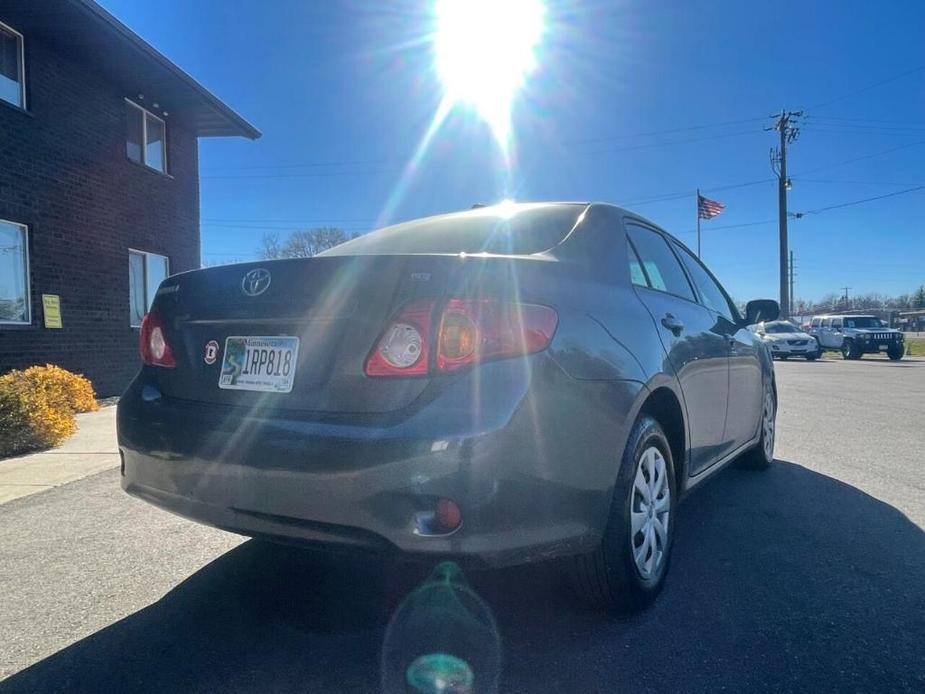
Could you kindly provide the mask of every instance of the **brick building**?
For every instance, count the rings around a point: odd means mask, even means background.
[[[54,363],[88,376],[102,395],[118,394],[138,368],[137,328],[159,282],[165,275],[200,267],[198,138],[228,136],[258,137],[260,132],[91,0],[5,0],[0,3],[0,372],[33,364]]]

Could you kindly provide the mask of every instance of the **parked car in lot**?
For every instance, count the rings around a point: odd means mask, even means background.
[[[768,321],[757,324],[754,328],[755,332],[769,348],[772,358],[786,360],[792,356],[804,357],[807,361],[814,361],[820,354],[818,344],[814,338],[789,321]]]
[[[886,353],[891,360],[901,360],[904,354],[904,337],[901,331],[889,328],[877,317],[870,315],[840,315],[836,316],[814,316],[811,321],[810,333],[819,344],[820,351],[840,351],[844,359],[860,359],[864,354],[875,353]]]
[[[142,368],[118,404],[118,431],[125,491],[181,515],[244,535],[500,565],[564,556],[580,593],[602,607],[623,612],[641,608],[657,596],[668,570],[680,496],[735,458],[756,469],[772,463],[778,394],[768,351],[746,326],[778,317],[775,301],[751,301],[743,318],[715,278],[684,245],[643,218],[607,204],[508,204],[407,222],[365,235],[315,257],[216,267],[172,276],[162,283],[140,333]]]

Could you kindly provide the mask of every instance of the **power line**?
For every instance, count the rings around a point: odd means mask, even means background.
[[[901,132],[914,131],[920,132],[925,130],[925,124],[913,125],[879,125],[836,121],[832,121],[825,119],[807,118],[805,125],[813,128],[820,126],[831,128],[847,129],[867,131]]]
[[[813,168],[802,172],[797,175],[802,175],[832,168],[836,168],[844,165],[876,157],[917,146],[925,144],[925,140],[920,140],[915,142],[909,143],[883,150],[837,162]]]
[[[851,123],[870,123],[890,125],[908,125],[925,127],[925,121],[903,121],[861,118],[832,116],[822,115],[821,119],[828,121],[843,121]],[[806,116],[814,121],[821,118],[814,116]]]
[[[803,178],[801,177],[797,179],[801,183],[843,184],[870,185],[912,186],[920,185],[920,182],[874,181],[876,180],[858,180],[836,179],[825,179]]]
[[[711,226],[709,230],[716,230],[740,228],[764,225],[777,223],[778,219],[770,219],[768,220],[754,221],[750,222],[715,226]]]
[[[887,194],[838,204],[794,214],[798,218],[810,214],[817,214],[831,210],[850,206],[854,206],[883,199],[913,192],[920,190],[925,190],[925,185],[921,185],[916,187]],[[740,228],[764,225],[776,223],[779,220],[773,219],[734,224],[715,226],[710,227],[711,230],[716,230]],[[684,233],[696,233],[693,231],[688,231]]]
[[[690,126],[653,131],[600,138],[594,138],[579,140],[566,141],[566,144],[583,144],[612,141],[616,139],[624,139],[638,137],[644,137],[700,130],[763,121],[764,117],[756,117],[715,123]]]
[[[601,143],[640,137],[645,137],[694,131],[747,123],[763,121],[763,117],[757,117],[697,125],[603,137],[563,141],[563,144],[571,145]],[[224,167],[222,171],[235,170],[283,169],[323,167],[356,166],[404,165],[405,161],[395,158],[383,158],[368,160],[348,160],[278,164],[261,164]],[[688,140],[668,143],[651,143],[654,144],[684,144]],[[734,135],[725,134],[726,137]]]
[[[363,176],[387,174],[401,170],[401,166],[381,169],[345,171],[321,171],[298,173],[271,173],[204,175],[200,177],[205,180],[265,179],[306,179],[345,176]],[[624,146],[574,150],[574,154],[581,155],[590,155],[604,153],[624,152],[663,147],[668,147],[742,136],[757,133],[761,130],[751,129],[750,130],[716,134],[708,136],[663,142],[655,142]],[[288,166],[292,167],[301,166],[293,164]]]
[[[875,88],[895,81],[914,73],[925,70],[925,64],[923,64],[887,78],[873,83],[847,93],[809,107],[808,110],[823,108],[837,102],[866,92]]]
[[[925,185],[920,185],[915,187],[893,192],[886,194],[852,201],[828,206],[811,210],[804,211],[802,215],[813,214],[818,214],[826,211],[848,207],[867,203],[906,194],[922,190],[925,190]]]
[[[696,194],[696,188],[683,191],[679,191],[656,196],[644,197],[619,203],[620,204],[626,206],[632,205],[637,206],[681,199],[692,196]],[[705,187],[701,188],[701,192],[708,192],[713,193],[722,191],[747,187],[774,182],[775,179],[767,178],[763,179],[739,183]],[[716,228],[714,225],[710,228]]]

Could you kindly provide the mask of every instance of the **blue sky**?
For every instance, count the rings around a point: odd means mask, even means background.
[[[510,197],[520,200],[599,200],[625,204],[696,246],[694,188],[728,205],[724,215],[703,224],[704,258],[737,299],[777,295],[777,196],[767,157],[777,134],[764,131],[772,111],[805,109],[801,138],[790,148],[791,211],[807,211],[925,185],[925,58],[921,41],[925,4],[916,0],[876,3],[849,0],[758,2],[547,1],[547,26],[536,70],[514,104],[513,128],[516,156],[508,173],[490,129],[468,110],[454,109],[415,168],[407,167],[443,96],[426,37],[431,26],[430,0],[385,2],[276,0],[163,0],[155,4],[124,0],[103,0],[104,6],[262,130],[261,140],[217,139],[200,142],[203,262],[253,259],[263,232],[325,225],[363,232],[384,221],[397,221]],[[796,297],[814,298],[850,285],[850,293],[903,293],[925,282],[925,190],[812,215],[791,222],[791,246],[796,256]]]

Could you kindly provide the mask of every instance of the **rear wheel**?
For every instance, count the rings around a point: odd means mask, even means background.
[[[900,345],[895,347],[890,347],[887,352],[887,354],[890,360],[901,360],[903,356],[903,349]]]
[[[738,461],[741,466],[750,469],[762,470],[768,468],[773,461],[773,457],[776,431],[776,412],[777,404],[773,389],[769,383],[765,388],[763,399],[761,426],[761,434],[758,443],[751,449],[743,454]]]
[[[626,446],[614,490],[610,513],[600,546],[593,553],[575,557],[572,575],[576,590],[582,598],[595,607],[617,614],[629,614],[640,610],[652,603],[661,590],[668,567],[674,531],[676,486],[670,445],[658,422],[643,414],[634,426]]]
[[[817,354],[819,353],[807,353],[804,358],[808,361],[813,361],[817,359],[819,355]]]

